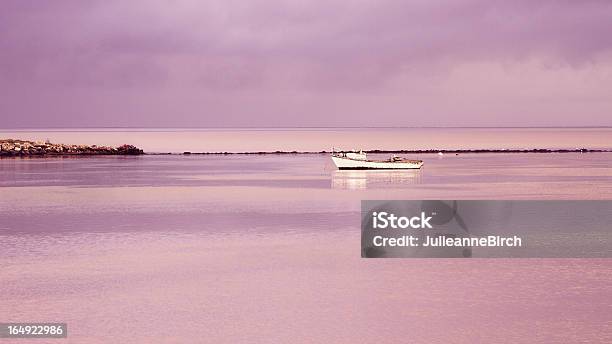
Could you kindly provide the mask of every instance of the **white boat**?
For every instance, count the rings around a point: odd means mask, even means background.
[[[367,154],[362,151],[358,152],[332,152],[331,158],[337,168],[341,170],[354,170],[377,169],[420,169],[424,162],[420,160],[409,160],[394,156],[386,160],[367,160]]]

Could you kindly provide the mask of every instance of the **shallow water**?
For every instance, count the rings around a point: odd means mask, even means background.
[[[111,145],[133,144],[149,152],[249,152],[272,151],[291,151],[312,152],[329,151],[333,148],[344,150],[359,149],[372,150],[485,149],[574,149],[578,148],[597,149],[612,149],[612,128],[275,128],[263,128],[241,129],[232,128],[202,129],[161,129],[48,129],[26,130],[0,130],[0,138],[15,138],[39,141],[49,140],[56,143]]]
[[[498,154],[418,155],[426,162],[422,171],[334,171],[327,155],[207,156],[167,156],[0,159],[0,314],[3,321],[53,321],[69,323],[69,343],[135,342],[139,343],[198,342],[321,342],[368,343],[378,341],[427,343],[436,342],[497,342],[532,343],[612,342],[612,259],[432,259],[368,260],[360,258],[360,199],[612,199],[612,153],[564,154]]]

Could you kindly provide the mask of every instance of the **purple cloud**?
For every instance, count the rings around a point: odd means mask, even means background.
[[[612,38],[609,21],[612,16],[612,3],[605,1],[314,1],[50,1],[8,0],[0,3],[0,99],[1,127],[148,126],[202,126],[405,125],[611,125],[612,99],[606,90],[612,89]]]

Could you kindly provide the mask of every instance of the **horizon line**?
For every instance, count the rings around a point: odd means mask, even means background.
[[[176,130],[196,130],[217,129],[221,130],[242,129],[605,129],[612,128],[612,126],[608,125],[595,126],[589,125],[587,126],[234,126],[186,127],[173,127],[151,126],[119,126],[63,127],[39,127],[35,128],[29,127],[0,128],[0,131],[9,131],[14,130],[21,131],[68,130],[84,130],[107,129],[125,129]]]

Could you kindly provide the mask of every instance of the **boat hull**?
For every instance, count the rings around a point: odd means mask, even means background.
[[[332,160],[338,169],[343,170],[381,170],[416,169],[420,169],[423,164],[423,162],[419,160],[406,160],[394,162],[390,161],[383,161],[361,160],[352,159],[334,156],[332,156]]]

